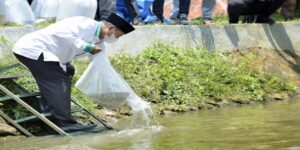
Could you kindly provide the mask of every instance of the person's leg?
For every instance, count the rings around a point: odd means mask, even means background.
[[[190,4],[191,0],[179,0],[179,15],[182,14],[184,14],[188,16],[189,12]]]
[[[108,17],[111,13],[115,13],[116,5],[116,4],[115,0],[97,0],[98,5],[97,9],[97,13],[95,19],[98,20],[98,21],[107,19]]]
[[[48,106],[51,113],[55,121],[58,126],[63,126],[71,124],[75,124],[77,123],[73,116],[72,116],[70,112],[71,106],[70,107],[71,93],[71,79],[63,70],[60,66],[58,62],[44,62],[42,59],[36,60],[29,59],[18,55],[16,55],[17,59],[29,69],[36,81],[41,92],[42,97],[42,101]]]
[[[173,0],[173,4],[170,14],[171,12],[171,14],[170,18],[173,19],[177,19],[177,17],[179,13],[179,0]]]
[[[29,4],[30,6],[33,0],[27,0],[27,1]]]
[[[63,130],[66,132],[83,131],[89,130],[95,128],[97,125],[82,125],[78,124],[74,117],[71,114],[71,79],[67,73],[63,71],[58,62],[43,62],[43,53],[38,60],[34,60],[15,54],[16,58],[29,69],[36,81],[40,90],[42,98],[43,103],[48,106],[49,110],[51,113],[55,124],[59,126]],[[69,73],[73,73],[72,71]]]
[[[265,23],[274,24],[275,22],[272,18],[271,20],[271,15],[280,8],[280,6],[286,1],[284,0],[278,0],[274,1],[269,1],[263,2],[262,6],[263,8],[259,13],[257,17],[256,23]]]
[[[295,12],[297,1],[295,0],[288,0],[286,1],[285,1],[281,7],[280,13],[284,16],[285,20],[294,19],[295,17]]]
[[[163,15],[164,10],[164,6],[165,0],[155,0],[153,4],[153,12],[154,14],[161,23],[169,24],[173,24],[174,23],[171,19],[167,18],[166,19]]]
[[[99,9],[99,1],[101,0],[97,0],[97,7],[95,17],[94,19],[98,21],[102,20],[101,19],[101,17]]]
[[[178,16],[180,24],[186,25],[189,24],[189,23],[187,18],[189,14],[190,2],[192,1],[188,0],[179,0],[179,16]]]
[[[153,11],[154,15],[156,15],[159,20],[162,21],[163,21],[163,17],[164,19],[163,14],[164,7],[163,9],[164,5],[164,0],[154,0],[153,7]]]
[[[204,24],[207,25],[213,25],[214,23],[212,17],[214,11],[216,6],[216,1],[214,0],[203,0],[202,3],[202,17],[204,21]]]
[[[132,0],[123,0],[126,7],[130,16],[132,19],[137,17],[138,15],[132,2]]]
[[[264,6],[267,6],[265,10],[265,13],[263,13],[267,16],[270,16],[271,15],[281,7],[286,0],[274,0],[276,1],[272,1],[266,2],[266,5]]]
[[[228,3],[227,11],[229,19],[229,23],[238,23],[239,21],[240,14],[241,15],[246,15],[245,9],[251,6],[248,6],[252,4],[247,3],[243,0],[229,0]]]
[[[215,9],[216,4],[215,0],[203,0],[202,5],[202,15],[204,20],[212,20],[212,15]]]

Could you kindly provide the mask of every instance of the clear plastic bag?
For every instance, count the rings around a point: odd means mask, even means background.
[[[59,6],[59,0],[33,0],[31,7],[36,18],[39,18],[52,19],[56,17],[58,12]]]
[[[34,22],[35,18],[33,13],[27,1],[25,0],[7,0],[5,1],[6,11],[5,22],[8,23],[26,24],[34,24]]]
[[[88,17],[94,20],[97,8],[97,1],[95,0],[60,0],[58,14],[56,20],[57,21],[63,20],[63,19],[75,16],[83,16]]]
[[[142,100],[142,99],[135,94],[127,83],[114,69],[111,65],[104,51],[102,51],[94,57],[93,61],[90,64],[86,70],[80,78],[76,83],[75,86],[84,93],[92,98],[93,101],[108,109],[116,109],[121,107],[127,103],[132,109],[132,110],[136,112],[150,108],[150,105]]]

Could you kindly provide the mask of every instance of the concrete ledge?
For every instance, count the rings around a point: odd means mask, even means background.
[[[0,37],[4,38],[8,40],[8,42],[2,43],[4,42],[0,40],[0,57],[5,53],[9,51],[14,42],[22,36],[28,33],[32,32],[36,30],[41,29],[40,27],[26,26],[28,27],[0,27]]]
[[[282,23],[280,24],[271,25],[251,24],[227,25],[223,25],[211,27],[199,26],[151,26],[139,27],[137,31],[131,33],[127,36],[122,37],[115,45],[108,44],[108,50],[112,50],[112,55],[121,51],[132,54],[138,54],[148,46],[159,41],[168,44],[185,47],[205,47],[210,50],[224,51],[228,51],[240,48],[259,47],[271,48],[295,51],[300,51],[300,23]]]
[[[281,23],[279,24],[270,25],[252,24],[226,25],[222,25],[211,27],[193,25],[189,26],[166,26],[162,25],[144,26],[137,27],[137,30],[126,36],[122,37],[114,44],[107,44],[107,50],[109,55],[119,54],[120,52],[135,55],[140,53],[149,45],[160,42],[176,46],[187,47],[205,47],[209,50],[228,51],[240,48],[259,47],[281,49],[295,51],[300,51],[300,23]],[[33,27],[23,27],[21,28],[0,28],[0,36],[4,36],[13,41],[17,40],[20,36],[38,29]]]

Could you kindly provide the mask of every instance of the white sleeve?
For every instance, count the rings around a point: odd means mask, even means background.
[[[66,32],[61,32],[53,34],[53,36],[58,42],[63,44],[66,48],[74,50],[80,52],[85,52],[83,51],[87,48],[88,44],[89,46],[90,44],[86,42],[81,39],[76,35],[72,33]]]

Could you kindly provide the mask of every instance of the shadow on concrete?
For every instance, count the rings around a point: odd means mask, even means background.
[[[287,33],[285,28],[283,24],[276,24],[274,25],[263,25],[263,28],[266,35],[268,39],[272,45],[279,56],[288,63],[291,68],[292,69],[296,72],[300,74],[300,58],[293,46],[293,45],[290,38]],[[286,58],[279,50],[283,50],[284,54],[285,53],[294,59],[294,62],[291,61]]]
[[[290,61],[286,60],[289,64],[292,69],[299,74],[300,74],[300,58],[298,54],[294,51],[284,50],[285,53],[290,56],[294,59],[295,63],[294,63]]]
[[[185,39],[189,40],[185,42],[188,43],[192,43],[190,42],[195,43],[193,44],[197,47],[203,47],[202,43],[200,41],[197,37],[196,34],[200,32],[195,31],[193,27],[189,26],[183,26],[184,31],[185,31],[184,33],[188,34],[184,36],[186,37]],[[190,41],[191,40],[193,41]]]
[[[232,44],[236,49],[238,46],[239,38],[235,27],[234,25],[224,25],[224,29],[226,33]]]
[[[201,26],[199,26],[201,33],[202,44],[203,44],[206,49],[207,47],[207,50],[211,51],[215,50],[215,43],[213,33],[211,27]]]

